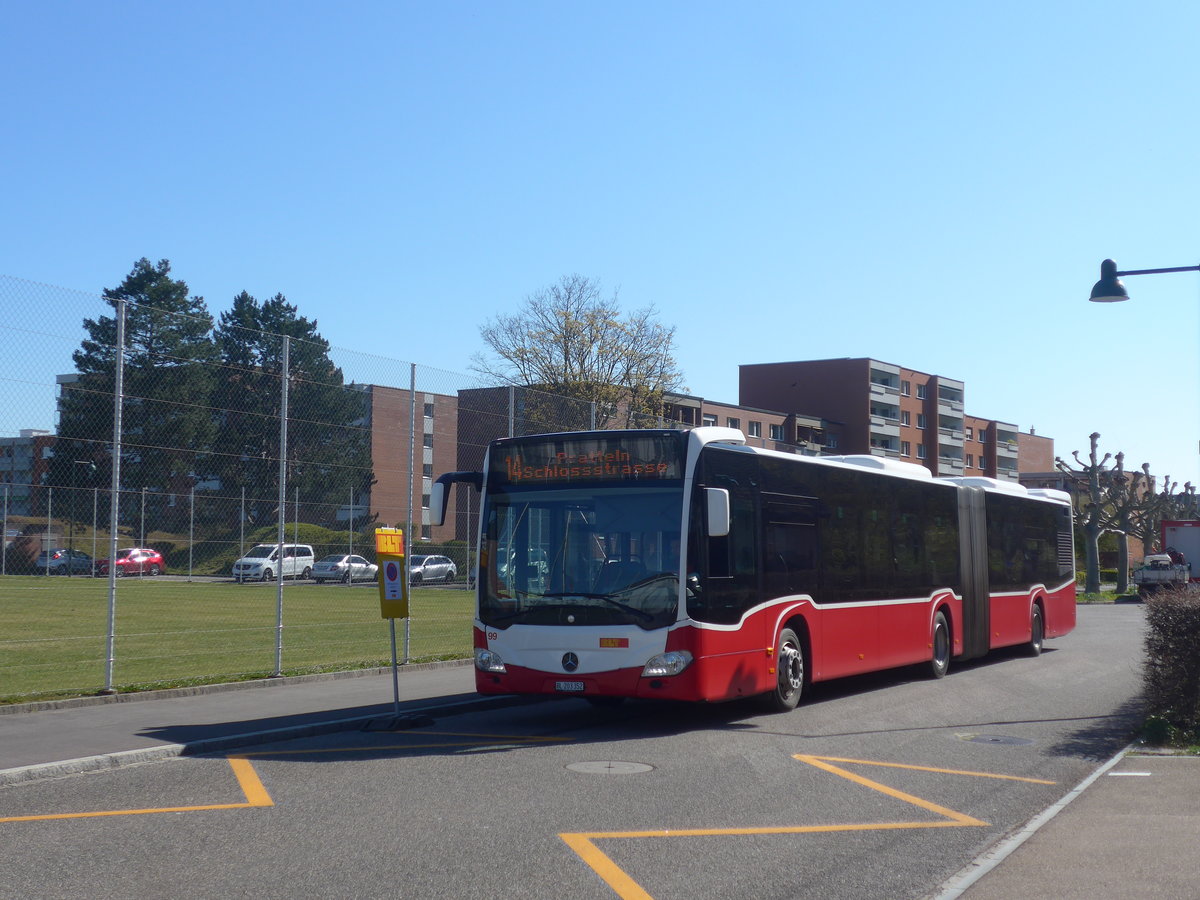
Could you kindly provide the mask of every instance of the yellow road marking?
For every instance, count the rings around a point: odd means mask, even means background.
[[[941,816],[942,820],[913,822],[889,822],[775,827],[771,826],[715,829],[675,829],[611,832],[562,833],[558,836],[623,900],[653,900],[647,892],[596,845],[594,841],[626,838],[783,835],[865,831],[985,826],[989,823],[869,779],[832,764],[839,763],[895,768],[972,777],[994,778],[1049,785],[1056,782],[1012,776],[863,760],[797,754],[793,758],[817,768]]]
[[[248,752],[227,756],[228,762],[247,801],[240,803],[96,811],[0,817],[0,823],[89,818],[183,812],[270,807],[274,804],[248,757],[358,752],[372,752],[422,748],[489,745],[501,740],[511,744],[524,745],[572,740],[570,738],[545,736],[476,734],[453,732],[420,732],[422,736],[428,735],[476,738],[472,740],[458,742],[393,744],[395,745]]]
[[[214,810],[237,809],[273,806],[273,802],[249,761],[241,756],[229,756],[228,761],[247,801],[242,803],[216,804],[189,806],[97,811],[8,817],[0,817],[0,823],[89,818]]]
[[[882,762],[825,756],[821,757],[807,757],[799,753],[794,758],[806,761],[818,759],[828,762],[835,762],[920,771],[1004,780],[1010,780],[1036,784],[1051,785],[1057,783],[1053,781],[1016,776],[991,773],[920,766],[906,764]]]

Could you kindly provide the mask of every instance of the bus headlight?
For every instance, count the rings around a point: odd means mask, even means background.
[[[483,672],[502,673],[506,673],[506,667],[501,657],[493,651],[483,648],[476,648],[474,662],[477,669]]]
[[[692,654],[685,650],[677,650],[663,653],[655,656],[648,660],[643,669],[642,677],[665,677],[677,675],[684,671],[693,660]]]

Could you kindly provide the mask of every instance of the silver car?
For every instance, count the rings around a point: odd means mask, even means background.
[[[415,555],[410,558],[410,584],[417,584],[428,582],[444,582],[448,583],[454,580],[457,575],[457,569],[455,563],[447,557],[439,555]]]
[[[312,577],[318,584],[328,581],[350,582],[355,581],[368,581],[376,578],[378,567],[361,556],[346,554],[329,554],[315,563],[312,570]]]

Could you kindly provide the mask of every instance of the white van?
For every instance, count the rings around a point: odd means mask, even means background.
[[[232,569],[234,580],[240,583],[248,580],[271,581],[277,576],[310,579],[314,562],[314,554],[311,546],[303,544],[282,544],[283,558],[279,559],[279,544],[259,544],[234,563]]]

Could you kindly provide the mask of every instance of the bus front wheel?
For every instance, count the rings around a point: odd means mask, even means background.
[[[950,634],[947,620],[943,612],[937,612],[933,624],[931,637],[932,657],[929,666],[930,675],[936,679],[943,678],[947,673],[949,668],[951,655]]]
[[[794,631],[789,628],[783,628],[776,643],[776,683],[774,689],[766,695],[769,707],[777,712],[786,712],[795,709],[802,697],[806,675],[806,663],[804,646]]]
[[[1026,646],[1028,655],[1034,657],[1040,656],[1042,652],[1045,633],[1043,614],[1041,606],[1035,603],[1032,610],[1031,619],[1031,640]]]

